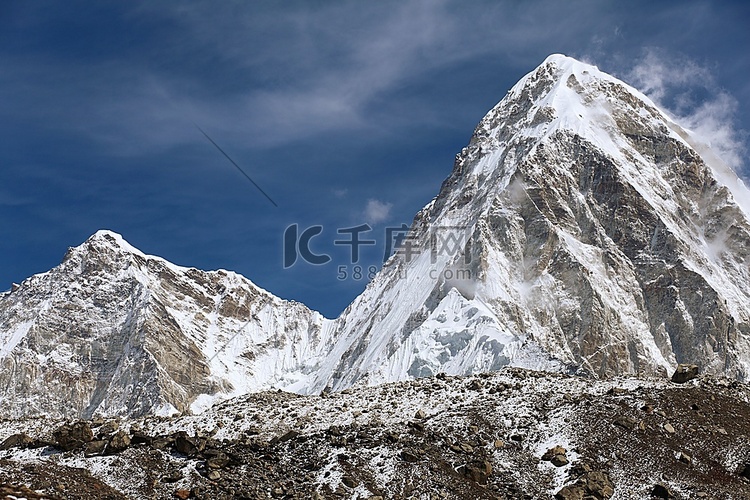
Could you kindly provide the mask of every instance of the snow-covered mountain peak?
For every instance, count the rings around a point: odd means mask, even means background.
[[[538,368],[581,370],[601,376],[627,372],[664,373],[680,362],[698,363],[705,370],[745,378],[750,374],[750,346],[743,332],[750,331],[750,245],[750,226],[707,151],[693,147],[692,137],[642,93],[595,67],[561,55],[553,55],[521,79],[480,122],[468,146],[457,155],[452,173],[444,183],[438,196],[416,215],[410,241],[419,248],[409,257],[394,258],[337,322],[339,341],[328,362],[316,373],[308,389],[344,388],[359,379],[372,383],[440,372],[467,374],[508,364]],[[453,251],[441,254],[450,245]]]
[[[634,115],[641,118],[641,125],[663,126],[668,117],[658,109],[650,99],[630,86],[593,66],[563,55],[555,54],[547,58],[544,62],[514,85],[503,100],[485,116],[477,129],[477,136],[508,137],[509,132],[525,137],[544,138],[562,129],[585,136],[608,148],[611,134],[621,134],[615,115],[622,114]]]
[[[177,266],[159,257],[146,255],[112,231],[99,231],[80,245],[69,250],[59,267],[25,280],[20,287],[0,296],[0,388],[0,400],[14,408],[14,415],[47,413],[87,417],[96,413],[130,415],[195,411],[233,395],[285,386],[297,382],[326,346],[327,322],[321,315],[298,303],[283,301],[235,273],[221,270],[205,271]]]
[[[112,267],[123,269],[133,265],[146,267],[147,262],[151,261],[179,272],[188,270],[175,265],[160,257],[146,254],[126,241],[120,234],[110,230],[103,229],[97,231],[85,241],[76,247],[70,248],[63,259],[63,264],[69,263],[74,260],[82,265],[86,263],[90,264],[95,263],[99,266]]]
[[[328,320],[301,304],[281,300],[234,273],[183,268],[135,249],[116,233],[102,230],[69,252],[61,265],[0,295],[0,384],[0,400],[21,413],[60,412],[61,401],[69,402],[67,415],[166,413],[203,409],[221,398],[275,387],[307,394],[437,374],[467,375],[512,366],[606,376],[625,373],[663,374],[679,363],[696,363],[705,371],[743,379],[750,378],[750,223],[732,193],[743,185],[710,151],[639,92],[590,65],[555,54],[520,80],[480,122],[468,146],[457,155],[453,170],[438,194],[414,219],[405,247],[390,259],[358,298],[336,320]]]

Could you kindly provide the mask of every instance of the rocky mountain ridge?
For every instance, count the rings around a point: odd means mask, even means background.
[[[13,416],[40,414],[90,417],[95,414],[131,416],[147,413],[170,414],[201,410],[212,403],[217,394],[224,398],[293,382],[326,345],[324,317],[299,303],[281,300],[241,276],[227,271],[208,272],[176,266],[160,258],[141,253],[113,232],[99,231],[80,246],[70,250],[60,265],[51,271],[31,278],[1,299],[0,334],[4,336],[0,356],[0,386],[4,389],[0,397]]]

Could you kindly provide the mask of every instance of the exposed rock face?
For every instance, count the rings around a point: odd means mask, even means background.
[[[134,415],[201,411],[220,398],[276,387],[307,394],[344,389],[362,381],[372,384],[438,374],[472,374],[513,366],[605,376],[627,373],[667,376],[678,363],[695,365],[703,372],[747,380],[750,373],[750,222],[738,203],[748,193],[731,171],[689,132],[679,127],[638,91],[591,66],[557,54],[522,79],[479,124],[469,145],[460,153],[438,196],[417,214],[404,250],[393,258],[339,318],[330,321],[301,304],[281,300],[234,273],[183,268],[140,252],[114,233],[102,231],[68,253],[61,265],[0,295],[0,399],[11,417],[44,413],[88,418],[96,414]]]

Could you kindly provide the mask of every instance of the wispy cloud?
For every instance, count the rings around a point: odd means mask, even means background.
[[[364,217],[367,222],[373,225],[386,221],[389,218],[391,210],[393,206],[391,203],[385,202],[375,199],[369,199],[364,210]]]
[[[293,3],[280,10],[259,2],[228,4],[218,9],[213,2],[198,2],[176,8],[157,3],[138,4],[128,16],[133,25],[166,19],[159,39],[151,41],[150,64],[124,54],[122,59],[65,61],[43,56],[0,61],[1,68],[13,68],[5,75],[0,74],[0,87],[6,95],[19,95],[16,104],[18,114],[36,111],[46,122],[88,135],[106,145],[113,152],[140,153],[197,142],[193,121],[227,141],[257,148],[279,146],[334,132],[398,133],[400,129],[424,125],[432,127],[453,124],[450,108],[422,98],[393,97],[409,85],[427,85],[431,74],[480,58],[519,61],[528,59],[539,63],[547,53],[534,53],[537,45],[575,38],[559,21],[563,9],[555,2],[542,2],[534,7],[511,3],[484,2],[466,5],[445,0],[319,4]],[[403,110],[397,115],[379,115],[383,102]],[[499,100],[506,88],[497,88]],[[583,20],[578,32],[588,29]]]
[[[739,102],[719,85],[709,67],[683,56],[677,56],[654,49],[648,49],[638,63],[624,77],[662,107],[673,114],[678,121],[704,139],[721,158],[737,172],[742,172],[744,156],[747,150],[746,143],[747,133],[739,128],[737,118]]]

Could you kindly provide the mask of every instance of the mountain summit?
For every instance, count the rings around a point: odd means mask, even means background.
[[[208,272],[176,266],[158,257],[143,254],[114,232],[99,231],[78,247],[70,249],[61,264],[49,272],[29,278],[15,290],[0,297],[0,398],[14,417],[44,413],[71,418],[101,414],[138,415],[148,413],[166,414],[202,410],[217,399],[296,382],[304,363],[313,361],[327,345],[322,328],[325,318],[300,304],[279,299],[241,276],[224,270]]]
[[[342,389],[362,378],[371,383],[439,373],[465,374],[509,365],[566,370],[603,376],[625,373],[658,374],[684,362],[698,364],[704,370],[746,380],[750,358],[747,339],[750,291],[747,266],[750,237],[748,218],[735,200],[748,198],[743,184],[694,136],[673,121],[644,95],[593,66],[556,54],[520,80],[480,122],[468,146],[462,150],[439,195],[416,216],[409,239],[423,251],[411,259],[395,256],[337,321],[335,347],[307,386],[307,390]],[[457,252],[440,252],[441,241],[464,242]]]
[[[693,133],[680,127],[641,93],[593,66],[555,54],[526,76],[483,118],[438,194],[415,218],[406,243],[340,317],[330,321],[301,304],[281,300],[234,273],[183,268],[137,251],[114,233],[103,231],[69,252],[59,267],[30,279],[0,297],[0,400],[19,414],[54,413],[71,415],[166,413],[201,410],[219,398],[274,387],[310,394],[346,388],[358,382],[371,384],[437,374],[468,374],[515,366],[604,377],[623,373],[663,374],[681,363],[695,363],[704,371],[746,380],[750,371],[750,278],[748,271],[750,222],[738,202],[750,199],[741,181]]]

